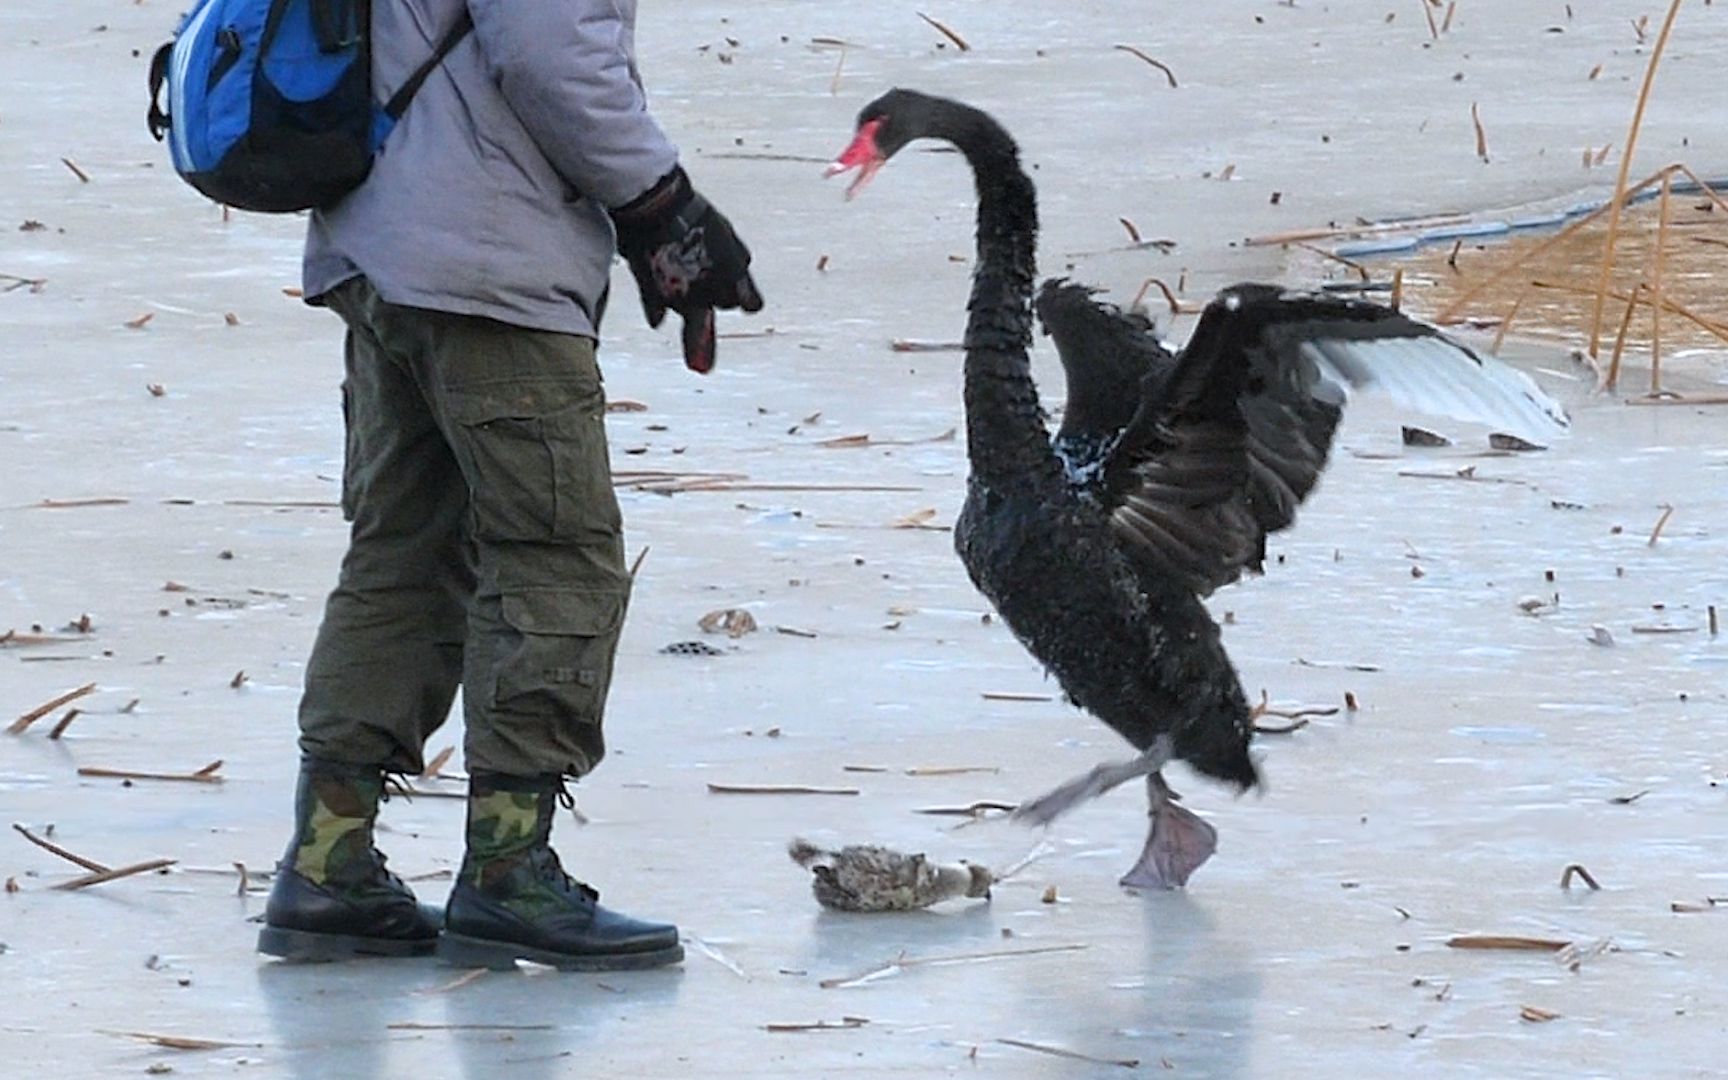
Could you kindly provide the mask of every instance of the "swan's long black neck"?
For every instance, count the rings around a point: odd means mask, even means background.
[[[965,339],[964,394],[969,459],[974,477],[989,484],[1020,485],[1060,475],[1029,363],[1032,328],[1031,297],[1036,266],[1037,206],[1034,186],[1020,166],[1017,147],[1009,134],[986,113],[952,103],[938,115],[935,136],[951,142],[965,155],[974,172],[978,199],[977,252]]]

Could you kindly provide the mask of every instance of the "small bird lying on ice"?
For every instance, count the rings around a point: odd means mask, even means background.
[[[931,863],[923,853],[909,855],[876,845],[849,845],[837,851],[827,850],[799,837],[788,846],[791,859],[813,872],[812,890],[820,905],[835,910],[854,912],[904,911],[921,909],[954,897],[988,898],[996,878],[986,867],[964,863]]]

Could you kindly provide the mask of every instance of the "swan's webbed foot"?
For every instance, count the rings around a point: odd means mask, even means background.
[[[1148,777],[1151,822],[1150,831],[1139,860],[1120,880],[1121,885],[1132,888],[1169,890],[1184,886],[1191,875],[1213,855],[1218,837],[1215,828],[1196,814],[1179,804],[1160,774],[1155,773]]]

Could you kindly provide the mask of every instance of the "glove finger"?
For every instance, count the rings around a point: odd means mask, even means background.
[[[710,373],[715,364],[716,332],[715,311],[711,308],[705,307],[680,313],[684,318],[682,340],[685,364],[690,370],[702,374]]]
[[[646,292],[642,293],[642,302],[647,323],[652,328],[658,328],[664,320],[668,310],[667,306],[662,302],[658,295]]]
[[[751,275],[746,271],[737,282],[736,289],[740,307],[747,313],[754,313],[762,310],[764,302],[759,290]]]

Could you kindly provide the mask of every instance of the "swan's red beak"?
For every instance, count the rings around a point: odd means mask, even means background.
[[[865,122],[859,126],[853,140],[846,148],[826,169],[824,175],[830,177],[844,173],[855,168],[860,170],[847,189],[846,196],[850,200],[870,181],[878,170],[887,162],[877,145],[875,136],[882,123],[881,119],[873,119]]]

